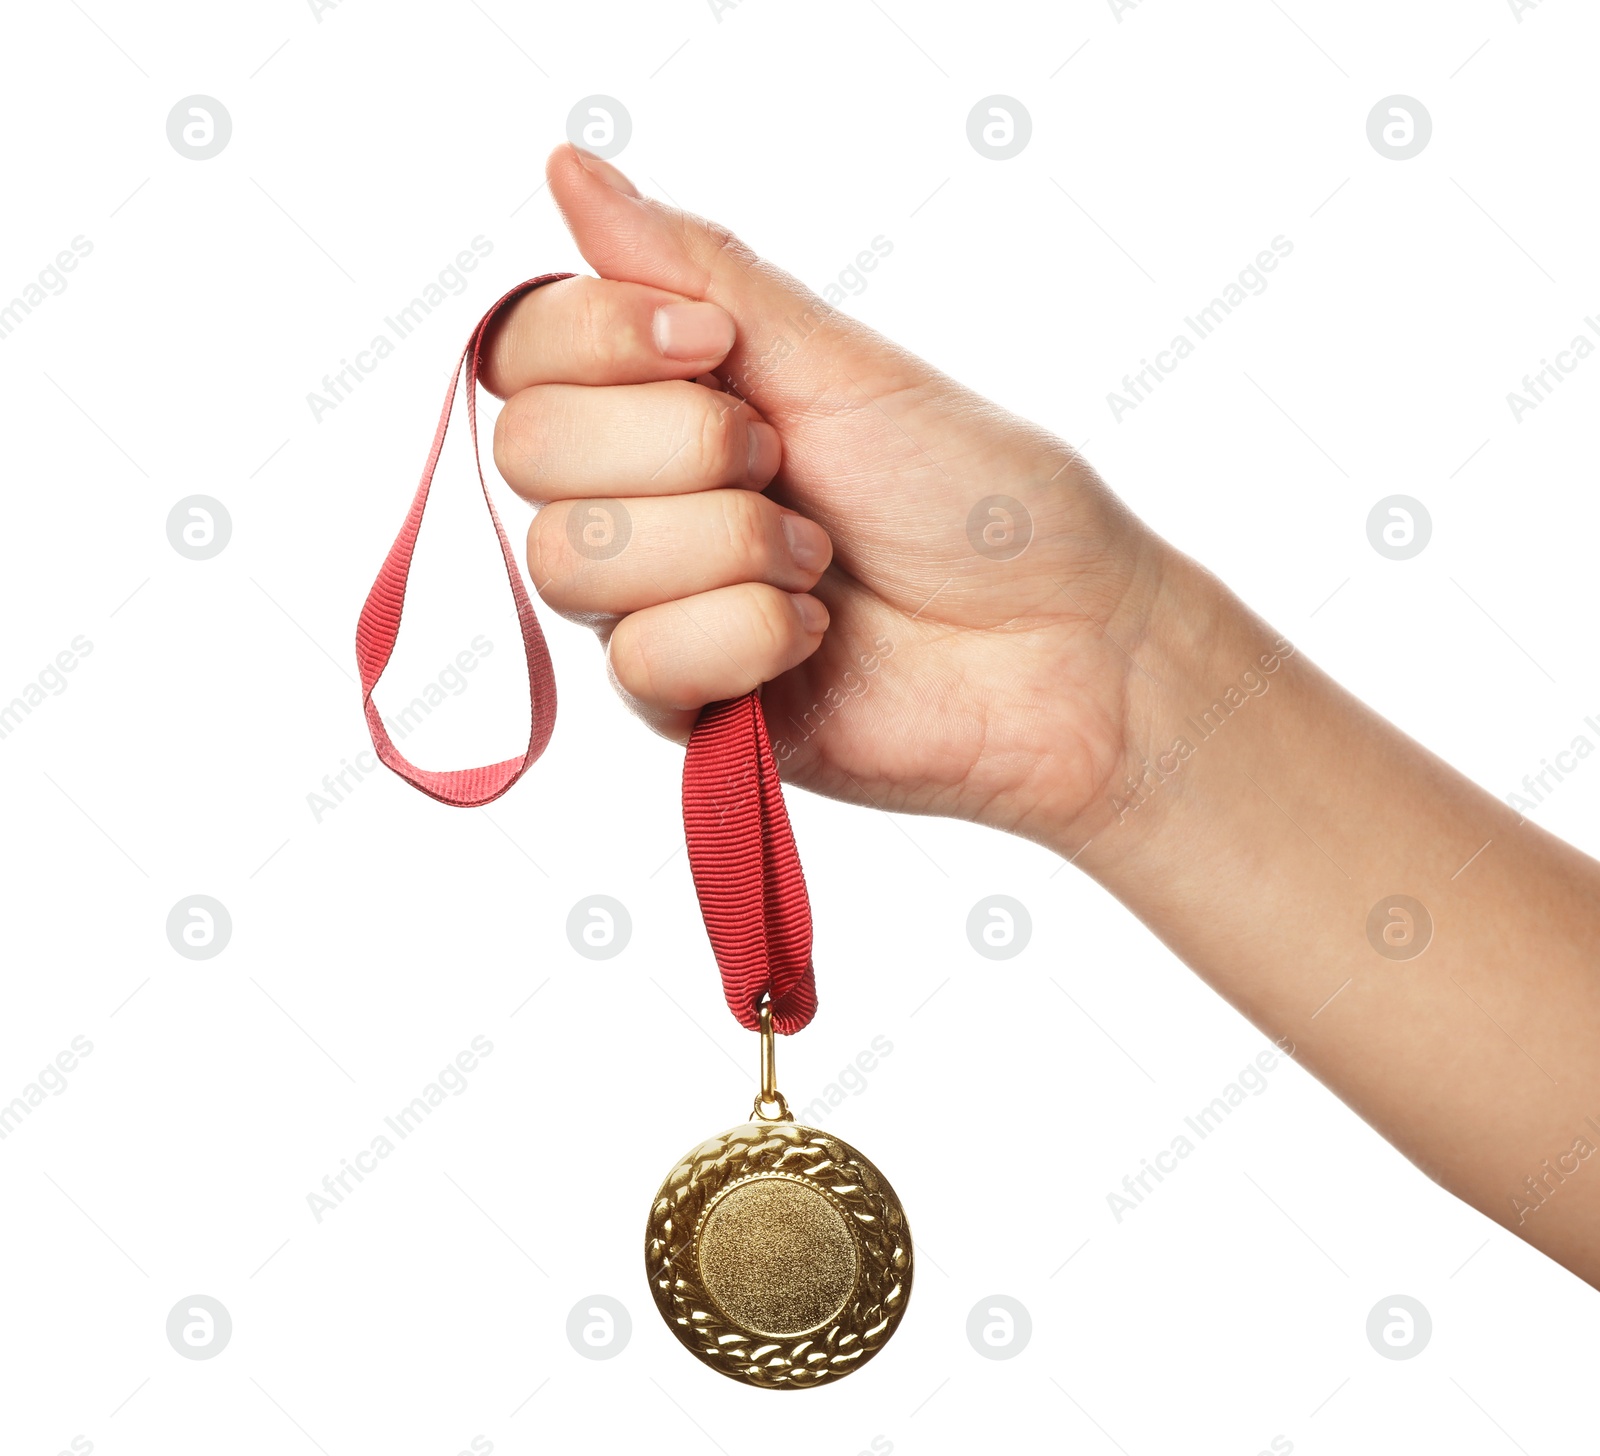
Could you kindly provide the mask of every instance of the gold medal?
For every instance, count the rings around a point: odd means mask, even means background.
[[[646,1267],[657,1308],[676,1336],[697,1358],[731,1378],[772,1390],[809,1388],[836,1381],[864,1364],[886,1344],[905,1312],[912,1283],[913,1249],[905,1214],[891,1185],[862,1154],[827,1132],[796,1123],[776,1086],[771,1008],[761,1005],[761,1088],[749,1120],[698,1145],[667,1175],[652,1205],[646,1235]]]

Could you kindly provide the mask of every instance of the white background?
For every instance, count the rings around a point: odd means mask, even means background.
[[[1594,196],[1596,15],[1574,1],[1313,2],[925,5],[873,0],[546,6],[511,0],[229,6],[54,1],[6,16],[4,299],[82,234],[94,251],[0,346],[7,427],[0,701],[19,693],[79,633],[93,651],[0,745],[6,911],[0,1098],[10,1099],[78,1035],[95,1050],[0,1146],[0,1444],[7,1453],[303,1453],[445,1456],[470,1448],[794,1454],[1032,1449],[1217,1452],[1566,1452],[1593,1443],[1594,1291],[1429,1183],[1298,1067],[1289,1064],[1120,1224],[1106,1197],[1266,1044],[1105,895],[1040,849],[960,824],[889,817],[791,794],[817,918],[821,1015],[781,1052],[782,1083],[804,1104],[878,1035],[894,1049],[828,1122],[895,1180],[919,1240],[916,1291],[895,1342],[855,1380],[782,1399],[724,1381],[684,1354],[652,1312],[639,1247],[656,1181],[691,1144],[745,1116],[756,1050],[723,1009],[680,844],[677,750],[638,727],[611,696],[589,634],[547,618],[563,703],[548,756],[489,812],[447,810],[380,773],[316,820],[307,798],[365,743],[351,646],[358,607],[407,506],[457,350],[483,307],[524,276],[582,265],[541,186],[543,159],[579,98],[613,95],[634,121],[620,164],[646,189],[721,220],[818,289],[880,234],[894,249],[847,308],[981,390],[1080,444],[1131,504],[1375,707],[1500,795],[1600,716],[1594,655],[1594,360],[1518,424],[1505,396],[1600,310]],[[457,435],[419,562],[417,607],[385,684],[409,696],[481,632],[495,651],[406,748],[438,766],[516,752],[521,674],[514,625]],[[1150,401],[1115,423],[1105,396],[1280,233],[1294,253]],[[306,1198],[478,1034],[494,1044],[467,1086],[319,1224]],[[486,263],[337,409],[315,422],[305,397],[480,233],[494,245]],[[1386,561],[1366,541],[1368,509],[1394,492],[1426,502],[1434,539],[1413,561]],[[580,1360],[564,1335],[569,1308],[599,1292],[632,1311],[633,1339],[615,1360]],[[1033,1341],[1012,1361],[980,1360],[964,1335],[968,1310],[998,1292],[1030,1309]],[[981,959],[964,934],[968,909],[994,892],[1030,907],[1033,940],[1014,960]],[[964,134],[971,105],[997,92],[1025,103],[1034,137],[1014,161],[980,158]],[[633,940],[613,961],[580,958],[564,933],[570,907],[601,892],[629,907]],[[181,1360],[163,1333],[169,1309],[198,1292],[227,1306],[234,1335],[214,1360]],[[1396,1292],[1428,1307],[1433,1340],[1414,1360],[1382,1360],[1365,1338],[1367,1311]],[[196,892],[227,905],[233,937],[214,960],[184,960],[167,943],[168,910]],[[178,156],[164,132],[168,110],[194,92],[223,101],[234,136],[212,161]],[[224,502],[234,535],[214,560],[188,561],[167,543],[168,510],[193,493]],[[1405,163],[1375,153],[1366,114],[1395,92],[1426,104],[1433,141]],[[1600,771],[1590,760],[1532,817],[1593,851]],[[514,538],[527,512],[501,490]]]

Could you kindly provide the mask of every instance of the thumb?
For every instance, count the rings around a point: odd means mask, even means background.
[[[807,415],[863,403],[894,391],[923,386],[941,379],[930,367],[874,331],[840,313],[796,279],[763,260],[721,226],[644,196],[615,166],[567,143],[551,153],[546,170],[552,193],[584,258],[605,278],[648,285],[718,304],[736,320],[736,344],[718,373],[780,429],[801,423]]]

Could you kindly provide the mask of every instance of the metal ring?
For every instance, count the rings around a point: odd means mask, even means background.
[[[786,1099],[781,1092],[775,1092],[772,1099],[776,1104],[778,1111],[775,1115],[767,1112],[765,1107],[769,1099],[759,1094],[754,1102],[752,1110],[752,1121],[774,1122],[779,1121],[793,1122],[793,1117]]]

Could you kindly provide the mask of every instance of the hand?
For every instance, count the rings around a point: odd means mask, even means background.
[[[636,711],[663,734],[685,740],[701,705],[767,684],[762,701],[783,778],[828,795],[888,809],[956,816],[1058,842],[1108,812],[1109,790],[1129,773],[1128,724],[1138,696],[1127,653],[1150,629],[1153,603],[1179,559],[1129,514],[1068,444],[992,405],[828,305],[714,225],[641,196],[610,164],[564,145],[548,161],[550,187],[583,254],[601,276],[551,284],[519,301],[490,340],[484,384],[507,401],[495,431],[495,463],[512,488],[539,506],[527,543],[534,585],[557,612],[593,624],[606,643],[613,680]],[[616,555],[575,544],[568,524],[589,522],[594,499],[620,498],[631,535]]]

